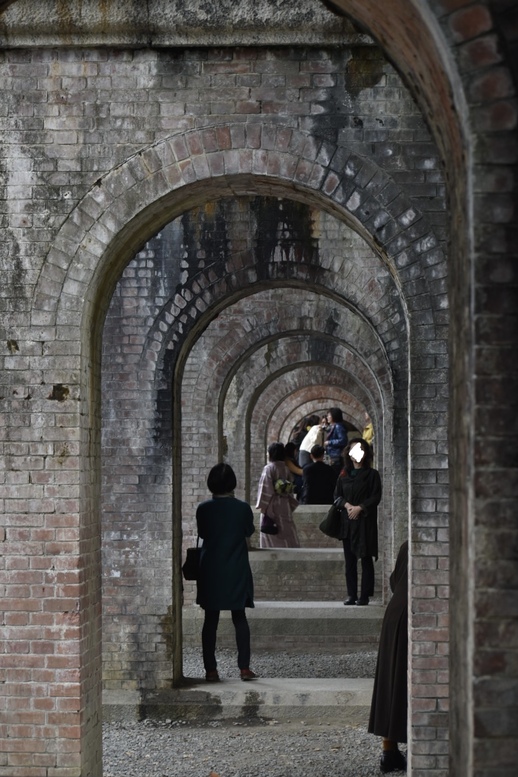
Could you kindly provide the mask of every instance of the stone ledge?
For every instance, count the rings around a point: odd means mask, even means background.
[[[203,46],[338,45],[374,45],[372,38],[358,31],[349,20],[340,14],[334,14],[321,3],[313,0],[300,0],[292,4],[271,0],[239,0],[221,0],[202,12],[197,0],[152,0],[139,4],[131,0],[120,0],[110,3],[101,3],[97,0],[84,0],[77,4],[69,3],[65,13],[59,0],[19,0],[2,15],[2,31],[0,43],[3,47],[64,46],[137,46],[147,48],[177,46]]]
[[[186,678],[184,688],[161,692],[103,691],[103,717],[105,721],[119,721],[149,718],[160,719],[215,720],[219,719],[248,720],[254,719],[335,721],[338,713],[342,722],[366,725],[371,702],[373,679],[309,678],[285,679],[260,678],[252,683],[243,683],[237,678],[210,685],[202,679]]]

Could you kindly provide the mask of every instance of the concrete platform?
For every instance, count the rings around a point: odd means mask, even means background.
[[[258,720],[336,722],[337,718],[344,723],[367,724],[373,685],[373,679],[273,679],[263,678],[250,682],[242,682],[239,678],[226,680],[213,684],[206,683],[204,679],[187,679],[183,688],[175,690],[143,694],[133,691],[105,691],[103,695],[103,715],[105,720],[132,720],[145,718],[196,721],[225,720],[252,722]]]
[[[313,650],[319,646],[325,646],[326,650],[336,650],[342,652],[353,650],[371,650],[377,647],[384,610],[380,601],[373,600],[367,607],[345,607],[343,602],[259,601],[254,608],[247,611],[254,648],[265,650],[302,650],[306,647]],[[204,611],[195,605],[183,608],[183,632],[185,645],[199,645]],[[235,646],[235,636],[229,612],[222,612],[218,633],[218,646],[231,648]]]

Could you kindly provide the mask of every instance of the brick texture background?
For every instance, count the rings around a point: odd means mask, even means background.
[[[0,501],[3,513],[1,579],[4,609],[0,656],[2,728],[0,775],[11,777],[86,777],[100,772],[101,580],[104,588],[105,677],[111,688],[163,687],[179,669],[174,615],[180,604],[181,529],[192,531],[193,506],[204,495],[205,456],[232,455],[247,429],[240,409],[248,402],[250,429],[239,471],[245,493],[252,493],[266,439],[283,428],[273,395],[285,395],[286,417],[307,405],[315,386],[313,355],[324,369],[318,377],[354,420],[366,406],[375,414],[385,475],[393,484],[382,513],[387,565],[410,520],[412,555],[411,766],[413,775],[507,777],[515,768],[517,749],[512,722],[516,706],[516,176],[516,2],[389,2],[383,15],[370,1],[338,0],[333,4],[371,31],[381,46],[156,49],[13,46],[0,51],[0,117],[2,136],[0,323],[3,337]],[[246,343],[246,357],[231,376],[224,367]],[[287,235],[279,231],[281,204],[293,218]],[[263,392],[252,393],[262,363]],[[357,342],[349,341],[344,328],[352,326]]]

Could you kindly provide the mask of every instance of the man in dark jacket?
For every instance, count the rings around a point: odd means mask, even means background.
[[[312,463],[307,465],[303,469],[302,504],[323,505],[329,505],[333,503],[335,485],[336,487],[337,476],[332,467],[324,463],[324,457],[325,451],[323,447],[319,445],[314,445],[310,452]]]

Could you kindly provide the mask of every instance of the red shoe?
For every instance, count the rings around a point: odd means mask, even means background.
[[[241,680],[245,681],[249,681],[257,679],[258,677],[254,672],[249,669],[241,669],[240,672]]]
[[[212,670],[214,671],[210,671],[206,672],[206,678],[205,678],[207,682],[219,682],[220,678],[217,670]]]

